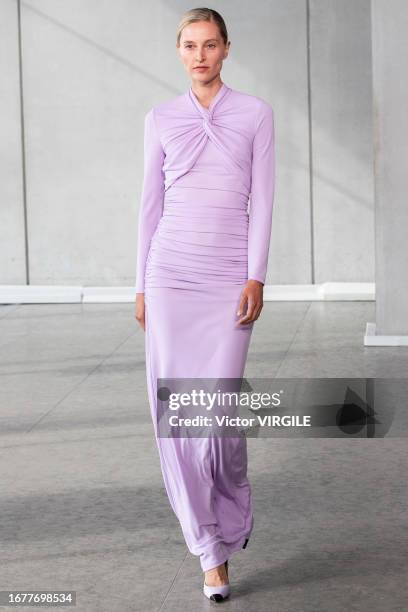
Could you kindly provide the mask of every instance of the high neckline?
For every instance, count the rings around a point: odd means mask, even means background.
[[[190,96],[196,105],[198,109],[205,113],[211,114],[214,108],[217,103],[225,94],[229,88],[224,82],[221,86],[215,95],[212,99],[208,107],[203,106],[199,101],[192,88],[191,85],[189,89]]]

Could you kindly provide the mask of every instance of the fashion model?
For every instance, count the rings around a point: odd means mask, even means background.
[[[144,160],[144,180],[139,217],[135,317],[145,331],[146,365],[148,393],[163,477],[170,504],[178,519],[189,551],[199,557],[204,576],[203,592],[210,600],[220,601],[229,596],[228,558],[235,552],[245,548],[254,524],[250,484],[247,477],[246,437],[160,437],[157,430],[157,386],[159,378],[242,378],[253,326],[263,308],[263,287],[266,275],[271,231],[275,173],[273,109],[264,99],[231,88],[222,81],[220,73],[230,47],[224,20],[217,11],[199,8],[188,11],[181,20],[177,35],[177,52],[191,80],[191,85],[185,93],[153,107],[145,117]]]

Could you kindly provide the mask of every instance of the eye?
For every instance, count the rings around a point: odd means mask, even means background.
[[[207,46],[215,48],[216,45],[213,43],[211,43]]]

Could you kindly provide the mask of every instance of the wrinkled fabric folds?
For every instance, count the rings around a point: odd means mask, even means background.
[[[155,233],[162,235],[170,225],[170,217],[182,212],[181,207],[184,196],[180,189],[204,189],[208,191],[187,200],[191,215],[198,223],[190,230],[198,233],[200,220],[212,218],[215,224],[219,221],[219,234],[225,235],[226,245],[231,244],[228,229],[228,220],[221,214],[226,207],[242,214],[230,218],[234,225],[232,236],[238,231],[241,238],[246,237],[246,268],[244,272],[239,258],[237,276],[265,282],[272,224],[275,178],[274,124],[272,107],[262,99],[232,89],[223,83],[208,108],[202,107],[191,88],[184,94],[152,108],[145,117],[144,168],[144,180],[139,218],[136,281],[136,292],[144,292],[147,260]],[[225,283],[224,262],[220,260],[220,275],[195,279],[196,283]],[[227,204],[221,192],[228,192],[232,198]],[[171,272],[167,283],[177,282]],[[149,272],[149,283],[156,282]],[[234,266],[235,258],[229,264]]]
[[[250,277],[265,282],[271,227],[274,181],[273,114],[271,107],[259,98],[238,92],[223,84],[207,109],[201,106],[191,88],[184,94],[151,109],[145,119],[145,169],[139,225],[136,290],[145,296],[145,333],[147,388],[163,479],[170,504],[179,521],[188,548],[192,554],[199,556],[203,571],[216,567],[242,548],[252,531],[254,522],[250,484],[247,475],[247,449],[245,437],[159,437],[157,428],[158,408],[157,404],[158,382],[160,378],[183,378],[242,379],[254,323],[237,326],[237,312],[243,290]]]

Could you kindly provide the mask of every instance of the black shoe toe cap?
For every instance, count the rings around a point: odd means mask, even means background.
[[[214,594],[210,596],[210,598],[211,600],[217,602],[222,602],[224,599],[222,595],[220,594]]]

